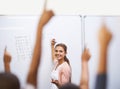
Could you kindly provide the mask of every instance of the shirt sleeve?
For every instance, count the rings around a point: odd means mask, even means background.
[[[70,66],[65,62],[63,66],[62,67],[60,75],[60,82],[62,86],[64,84],[70,82],[71,72]]]
[[[106,84],[107,79],[107,75],[105,74],[98,74],[96,78],[96,80],[95,89],[106,89],[106,86],[107,82]]]

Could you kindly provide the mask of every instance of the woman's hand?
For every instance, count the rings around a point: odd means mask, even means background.
[[[56,43],[55,39],[52,39],[51,42],[51,46],[54,46]]]
[[[57,80],[52,79],[51,83],[54,83],[59,89],[60,85],[58,80]]]

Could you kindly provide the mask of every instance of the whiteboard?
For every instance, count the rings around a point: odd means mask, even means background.
[[[44,28],[43,32],[42,47],[42,55],[41,60],[42,58],[41,64],[39,69],[38,80],[38,89],[49,89],[50,85],[50,75],[52,68],[53,64],[52,66],[51,51],[50,42],[52,38],[55,38],[58,43],[64,43],[67,45],[68,49],[67,56],[69,59],[71,64],[72,70],[72,82],[78,84],[79,84],[80,79],[81,65],[81,60],[82,44],[81,21],[82,21],[80,16],[78,15],[56,15],[58,16],[54,16],[50,21]],[[3,64],[3,57],[4,49],[7,45],[7,51],[11,53],[12,57],[11,67],[11,71],[19,77],[21,84],[22,87],[24,87],[26,82],[26,78],[31,60],[32,53],[33,51],[34,43],[36,35],[37,26],[40,16],[20,16],[16,15],[18,16],[0,16],[0,72],[4,71]]]

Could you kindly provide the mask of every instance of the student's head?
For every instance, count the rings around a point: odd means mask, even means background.
[[[20,89],[20,83],[18,79],[14,74],[10,73],[0,73],[0,89]]]
[[[76,85],[72,83],[68,83],[63,85],[58,89],[79,89],[79,86]]]

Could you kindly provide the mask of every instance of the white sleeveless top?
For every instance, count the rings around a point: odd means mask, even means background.
[[[59,72],[57,67],[56,69],[58,63],[55,59],[54,63],[54,67],[51,73],[51,79],[56,80],[58,80],[59,76]],[[58,87],[53,83],[51,83],[51,88],[49,89],[58,89]]]

